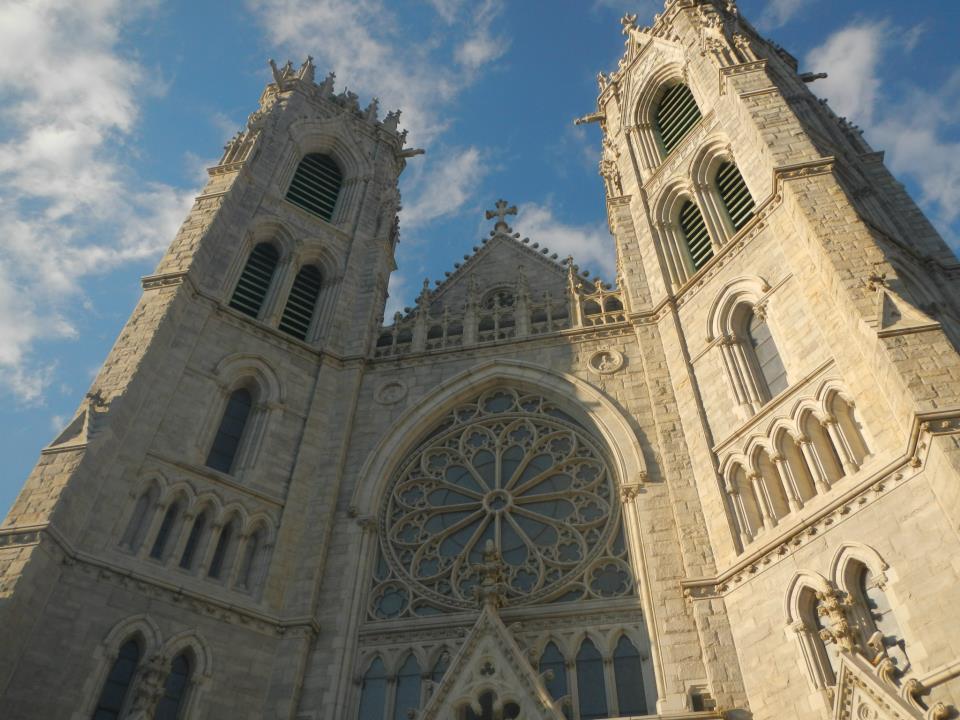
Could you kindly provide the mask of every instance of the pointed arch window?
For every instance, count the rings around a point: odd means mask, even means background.
[[[581,720],[592,720],[608,717],[608,712],[603,659],[599,651],[591,640],[586,639],[582,644],[576,658],[576,668],[580,715]]]
[[[386,669],[382,660],[378,655],[373,661],[363,678],[361,690],[361,698],[358,719],[363,720],[382,720],[385,708],[387,682]]]
[[[312,153],[303,157],[298,166],[286,196],[288,201],[325,220],[331,221],[342,185],[342,173],[334,160],[326,154]]]
[[[315,265],[306,265],[300,269],[294,280],[290,293],[279,324],[279,329],[300,340],[306,340],[313,318],[321,288],[321,272]]]
[[[745,322],[745,334],[753,353],[760,376],[767,392],[767,399],[772,398],[787,388],[788,384],[785,368],[766,321],[758,316],[755,312],[751,311]]]
[[[400,669],[397,678],[397,685],[394,705],[393,720],[407,720],[409,711],[419,709],[421,697],[421,677],[420,668],[415,656],[411,653],[407,657]]]
[[[259,244],[254,247],[241,274],[229,304],[233,308],[254,318],[258,317],[273,279],[279,259],[279,253],[272,243],[265,242]]]
[[[91,720],[117,720],[119,719],[141,656],[141,649],[136,640],[132,639],[122,645],[105,681]]]
[[[718,169],[716,176],[716,185],[718,193],[735,232],[745,226],[753,216],[755,207],[753,199],[737,166],[731,162],[724,162]]]
[[[134,553],[139,549],[149,528],[150,523],[159,493],[156,485],[152,485],[149,489],[142,493],[138,499],[126,529],[121,539],[120,545],[126,547]]]
[[[221,421],[206,461],[206,465],[214,469],[228,474],[232,471],[244,431],[248,421],[253,403],[253,396],[249,389],[239,388],[230,395]]]
[[[208,512],[205,510],[199,514],[195,518],[186,542],[179,564],[181,568],[189,570],[193,568],[197,553],[198,548],[207,526],[208,522]]]
[[[256,585],[260,569],[260,558],[264,551],[264,528],[259,528],[247,538],[237,582],[239,587],[251,589]]]
[[[183,714],[189,689],[189,685],[192,672],[192,664],[187,652],[178,655],[173,659],[170,672],[164,685],[164,693],[158,704],[154,720],[181,720]]]
[[[173,531],[174,527],[179,519],[181,504],[178,499],[169,505],[165,513],[160,527],[150,551],[150,557],[159,560],[164,558],[166,549]]]
[[[688,251],[694,270],[698,270],[706,264],[713,256],[713,249],[709,233],[700,210],[692,200],[687,200],[680,209],[679,220],[680,229]]]
[[[702,116],[695,99],[689,87],[683,83],[679,83],[666,90],[656,107],[655,114],[655,127],[665,155],[669,155],[698,122]]]
[[[548,673],[553,675],[544,681],[548,691],[555,701],[569,694],[568,687],[565,658],[555,643],[551,641],[544,649],[539,662],[539,671],[542,675]]]
[[[208,570],[207,575],[213,578],[220,578],[224,570],[228,565],[233,552],[237,530],[237,520],[235,516],[224,526],[219,536]]]
[[[625,636],[621,636],[615,649],[613,657],[613,661],[619,716],[642,715],[647,714],[647,701],[645,695],[641,658],[639,653],[631,641]]]

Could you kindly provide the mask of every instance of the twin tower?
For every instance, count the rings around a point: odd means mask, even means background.
[[[233,138],[160,264],[70,425],[45,449],[0,531],[0,717],[23,719],[549,720],[627,717],[882,720],[957,718],[960,679],[960,264],[856,129],[815,98],[792,56],[760,36],[730,0],[670,0],[649,28],[624,17],[626,50],[615,73],[600,76],[597,110],[581,120],[600,125],[608,221],[617,251],[617,276],[599,280],[512,230],[510,203],[497,202],[489,237],[408,310],[383,323],[398,234],[398,179],[410,155],[398,118],[314,78],[313,65],[277,67],[245,129]]]

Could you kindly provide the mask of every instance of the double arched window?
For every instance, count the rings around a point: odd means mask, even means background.
[[[406,657],[396,674],[396,681],[388,684],[386,668],[382,659],[378,656],[374,658],[362,680],[359,720],[404,720],[421,707],[423,701],[420,664],[411,652]]]
[[[118,720],[129,712],[137,684],[143,651],[142,643],[136,638],[131,638],[122,644],[104,682],[90,720]],[[163,683],[163,693],[158,702],[153,717],[157,720],[182,720],[186,708],[194,666],[190,649],[181,652],[172,659]]]
[[[341,171],[336,162],[328,154],[312,153],[304,156],[299,163],[285,198],[293,204],[328,222],[332,219],[340,192],[343,180]]]
[[[280,258],[279,252],[271,242],[260,242],[253,248],[239,277],[229,304],[233,308],[251,317],[269,321],[272,312],[266,309],[273,302],[268,302],[271,288],[276,284],[281,287],[286,283],[274,281]],[[281,331],[300,340],[308,340],[313,324],[322,287],[322,272],[316,264],[305,264],[299,269],[292,282],[278,325]]]

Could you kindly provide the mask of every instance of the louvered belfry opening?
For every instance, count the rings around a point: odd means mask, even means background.
[[[279,329],[301,340],[305,340],[307,336],[321,288],[321,273],[315,265],[306,265],[299,271],[293,283],[292,288],[279,325]]]
[[[692,93],[687,85],[680,83],[668,89],[658,104],[656,111],[656,126],[666,155],[670,154],[673,150],[701,118],[701,114]]]
[[[684,236],[694,269],[699,270],[713,255],[713,250],[709,234],[700,210],[693,201],[688,200],[681,208],[679,218],[681,231]]]
[[[257,317],[268,292],[280,255],[271,243],[259,243],[252,251],[242,272],[230,302],[230,306],[252,317]]]
[[[729,216],[735,231],[739,231],[753,217],[755,205],[751,195],[737,166],[730,162],[725,162],[719,168],[716,177],[717,188],[722,202]]]
[[[314,153],[303,157],[298,166],[286,196],[288,201],[327,221],[331,220],[342,183],[341,171],[333,159],[324,154]]]

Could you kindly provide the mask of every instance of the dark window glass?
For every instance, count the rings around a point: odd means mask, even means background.
[[[177,720],[181,717],[185,704],[190,679],[191,669],[190,663],[185,654],[181,653],[172,662],[171,669],[164,686],[164,694],[159,703],[155,716],[155,720]]]
[[[180,567],[187,569],[192,569],[197,549],[207,524],[207,514],[204,512],[197,516],[192,527],[180,561]]]
[[[420,690],[421,682],[419,665],[415,657],[411,653],[407,657],[398,674],[397,681],[396,697],[394,705],[394,720],[407,720],[409,711],[418,709],[420,705]]]
[[[602,656],[591,640],[584,640],[576,659],[576,666],[580,714],[581,720],[592,720],[608,717],[604,672]]]
[[[614,653],[614,670],[619,710],[619,716],[643,715],[647,713],[647,704],[645,696],[640,654],[630,641],[624,636],[619,640]]]
[[[92,716],[93,720],[115,720],[119,718],[140,658],[140,649],[138,643],[133,640],[128,640],[120,649],[118,655],[111,668],[103,687],[96,707]]]
[[[235,530],[235,521],[231,520],[223,529],[220,534],[208,571],[208,576],[215,578],[219,578],[223,569],[226,557],[232,541]]]
[[[168,508],[165,514],[153,545],[150,552],[150,556],[155,559],[162,559],[173,528],[178,518],[180,510],[180,505],[179,501],[174,501]]]
[[[740,230],[753,217],[754,207],[754,202],[740,172],[735,164],[727,162],[719,167],[716,177],[716,182],[718,191],[735,231]]]
[[[759,319],[756,315],[751,313],[747,325],[748,338],[752,347],[762,376],[772,397],[786,389],[788,385],[786,372],[778,351],[766,322]]]
[[[551,642],[545,647],[539,663],[539,673],[544,674],[552,671],[552,678],[545,680],[547,689],[553,699],[560,699],[569,693],[568,686],[565,659],[555,643]],[[565,707],[565,714],[569,714]]]
[[[137,551],[149,527],[149,521],[152,517],[153,508],[156,502],[157,492],[156,487],[151,487],[148,491],[142,494],[138,500],[127,528],[120,543],[133,551]]]
[[[655,115],[656,128],[666,154],[669,155],[672,151],[697,123],[701,119],[701,114],[689,87],[682,83],[672,87],[665,92],[658,105]]]
[[[242,388],[232,393],[227,403],[224,414],[210,450],[206,463],[209,467],[225,473],[230,473],[234,462],[251,409],[253,400],[252,395],[249,390]]]
[[[259,243],[252,251],[242,272],[230,302],[230,306],[252,317],[258,316],[270,286],[279,258],[276,248],[271,243]]]
[[[314,153],[306,155],[299,163],[286,197],[288,201],[327,221],[331,220],[342,183],[342,175],[334,160],[326,155]]]
[[[694,269],[698,270],[713,257],[713,250],[709,234],[700,210],[694,202],[688,200],[681,208],[679,218],[681,231],[687,246]]]
[[[294,281],[279,325],[279,329],[301,340],[306,340],[321,288],[321,275],[319,269],[311,264],[300,269]]]
[[[373,662],[364,677],[362,682],[360,708],[358,716],[359,720],[383,720],[385,709],[387,678],[384,664],[378,656]]]

